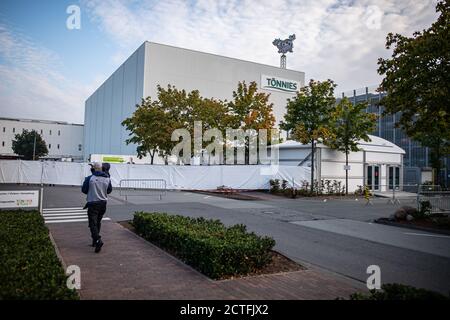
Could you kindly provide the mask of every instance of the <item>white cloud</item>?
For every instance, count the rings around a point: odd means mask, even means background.
[[[436,19],[435,0],[249,0],[199,0],[193,1],[173,0],[157,1],[135,0],[81,0],[82,17],[88,16],[117,48],[110,56],[111,62],[118,66],[141,44],[146,40],[273,65],[279,65],[279,56],[271,41],[275,38],[283,38],[295,32],[294,53],[288,55],[288,68],[305,71],[307,78],[322,79],[332,78],[339,85],[338,90],[346,90],[379,83],[380,78],[376,72],[378,57],[386,56],[390,53],[384,49],[385,37],[388,32],[397,32],[409,35],[414,31],[426,28]],[[98,76],[86,83],[78,83],[64,72],[64,64],[56,53],[34,42],[18,31],[0,22],[0,112],[2,116],[83,122],[84,100],[105,80],[105,76]],[[375,7],[380,9],[379,21],[369,21],[368,9]]]
[[[379,83],[380,78],[376,72],[378,57],[384,57],[389,54],[384,48],[386,34],[391,31],[410,35],[413,31],[425,28],[435,20],[435,0],[356,0],[352,1],[334,0],[279,0],[225,0],[221,1],[211,0],[184,1],[178,0],[154,1],[136,0],[132,1],[112,0],[86,0],[82,2],[88,14],[110,38],[114,40],[119,48],[114,55],[114,63],[119,64],[135,50],[141,43],[147,40],[274,65],[279,65],[279,56],[271,43],[274,38],[287,36],[292,33],[296,33],[297,39],[294,43],[294,53],[288,56],[288,68],[305,71],[307,78],[324,79],[333,78],[342,90]],[[374,9],[380,9],[376,12],[376,21],[372,21]]]
[[[59,120],[80,123],[84,122],[84,100],[97,86],[100,81],[95,81],[90,85],[82,85],[73,81],[61,73],[62,63],[57,54],[35,43],[19,32],[12,30],[5,25],[0,24],[0,104],[1,116],[51,120]]]

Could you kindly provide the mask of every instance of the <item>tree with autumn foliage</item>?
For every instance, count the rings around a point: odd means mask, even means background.
[[[232,127],[241,129],[245,131],[250,130],[254,130],[254,134],[257,136],[260,129],[266,129],[268,142],[271,142],[271,129],[273,129],[275,124],[275,118],[273,114],[273,103],[268,102],[270,95],[262,92],[258,92],[258,87],[257,83],[253,81],[248,85],[244,81],[238,83],[237,91],[233,91],[233,100],[228,103],[228,108],[231,115],[231,120],[229,124],[232,124]],[[246,163],[248,163],[248,151],[249,141],[246,139]],[[249,140],[256,137],[249,136]]]
[[[430,148],[431,154],[431,163],[434,170],[434,180],[438,185],[440,181],[441,158],[450,154],[450,0],[438,1],[436,11],[440,14],[436,22],[429,28],[420,32],[415,32],[412,37],[389,33],[386,40],[386,49],[393,48],[392,57],[388,59],[378,59],[378,73],[384,77],[380,86],[380,90],[388,93],[379,103],[385,107],[385,113],[399,114],[400,118],[398,124],[409,136],[423,145]]]
[[[125,119],[122,123],[130,133],[126,143],[137,143],[137,152],[140,157],[150,154],[152,164],[154,156],[158,151],[159,156],[168,157],[177,142],[171,141],[172,132],[176,129],[187,129],[194,138],[195,122],[202,122],[202,133],[209,129],[218,129],[225,137],[227,128],[241,129],[245,130],[252,129],[256,130],[263,129],[269,130],[269,134],[275,123],[275,119],[272,112],[273,104],[268,101],[270,95],[258,92],[256,83],[252,82],[248,85],[244,82],[239,82],[237,90],[233,94],[233,100],[229,102],[211,98],[203,98],[198,90],[188,91],[178,89],[174,86],[168,84],[167,88],[157,87],[157,99],[153,101],[148,97],[143,100],[131,117]],[[191,150],[195,150],[193,146],[195,140],[191,138]]]
[[[265,129],[269,130],[273,128],[275,124],[275,118],[273,114],[273,103],[268,102],[270,95],[262,92],[258,92],[258,87],[257,83],[253,81],[248,85],[244,81],[238,83],[237,91],[233,91],[233,100],[228,103],[228,106],[231,113],[235,118],[235,122],[234,124],[236,128],[240,128],[244,130],[251,129],[257,130],[261,129]]]
[[[328,134],[323,140],[325,144],[334,149],[345,153],[346,160],[345,161],[346,167],[345,171],[346,175],[346,181],[345,186],[346,194],[348,194],[348,156],[350,152],[356,152],[360,150],[358,146],[358,141],[362,140],[366,141],[370,141],[368,134],[375,130],[377,115],[370,113],[366,113],[367,103],[352,104],[348,98],[344,98],[339,101],[331,115],[328,126]]]
[[[336,86],[332,80],[320,81],[311,80],[308,85],[301,88],[293,99],[289,99],[287,105],[287,111],[284,117],[284,121],[281,122],[280,127],[288,132],[292,138],[304,144],[311,144],[311,192],[314,192],[314,157],[317,141],[326,139],[329,131],[329,123],[335,104],[334,89]]]

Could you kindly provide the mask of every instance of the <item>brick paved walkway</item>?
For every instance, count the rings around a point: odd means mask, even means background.
[[[310,269],[288,273],[259,276],[220,281],[213,281],[175,258],[116,223],[106,220],[102,225],[102,233],[105,244],[100,254],[95,254],[91,248],[87,223],[69,223],[53,224],[48,226],[63,259],[66,265],[78,265],[81,270],[81,289],[80,293],[82,299],[334,299],[338,297],[345,297],[358,290],[347,282],[330,275]]]

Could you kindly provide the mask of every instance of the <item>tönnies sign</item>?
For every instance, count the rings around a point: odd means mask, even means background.
[[[300,87],[300,82],[298,81],[280,78],[278,77],[266,75],[261,75],[261,89],[272,90],[294,93],[298,91]]]

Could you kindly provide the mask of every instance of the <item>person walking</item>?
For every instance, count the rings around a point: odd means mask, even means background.
[[[92,245],[95,249],[96,253],[100,252],[103,245],[103,242],[100,235],[101,223],[103,216],[106,212],[107,198],[107,194],[112,193],[112,184],[109,175],[102,171],[102,164],[97,162],[92,164],[93,171],[91,175],[85,178],[82,187],[82,192],[87,195],[87,203],[89,227],[90,229],[92,240]]]

